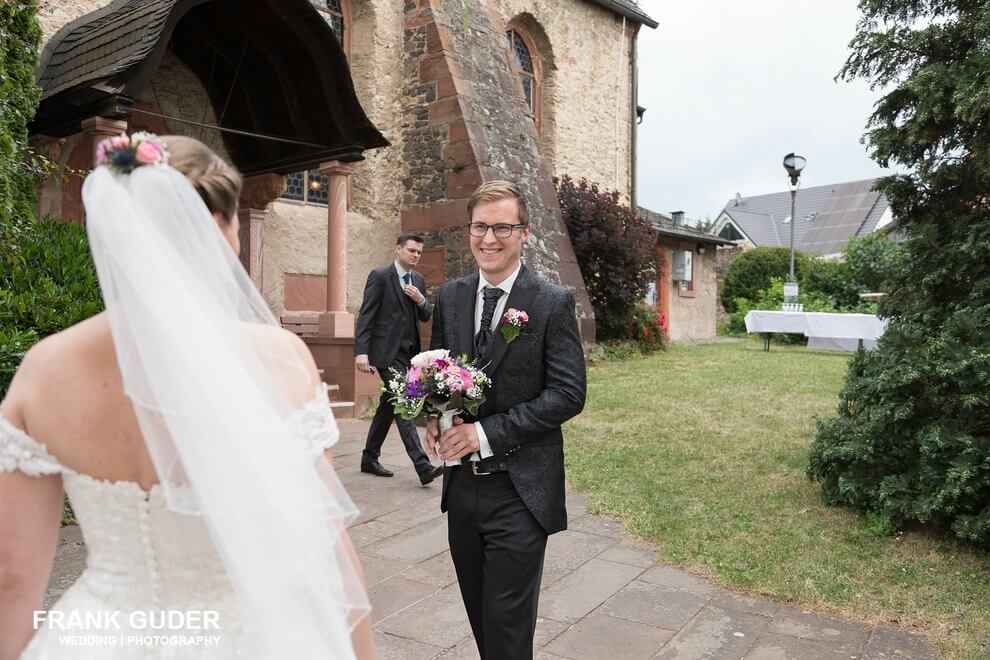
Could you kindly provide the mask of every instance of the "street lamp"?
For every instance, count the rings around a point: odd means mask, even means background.
[[[790,228],[790,258],[789,281],[785,286],[785,303],[798,303],[798,285],[796,281],[795,274],[794,231],[796,221],[795,209],[796,205],[796,194],[801,173],[807,162],[805,158],[790,152],[783,158],[783,165],[790,178],[791,205]]]

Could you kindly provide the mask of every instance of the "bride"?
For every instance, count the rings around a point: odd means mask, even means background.
[[[0,408],[0,659],[85,657],[98,658],[374,658],[369,609],[360,568],[345,529],[356,513],[324,453],[339,437],[324,388],[304,342],[280,328],[237,260],[240,174],[196,139],[138,134],[106,140],[98,146],[98,166],[83,183],[87,229],[107,311],[39,342],[25,357]],[[85,571],[50,611],[40,611],[58,538],[63,492],[69,495],[89,552]]]

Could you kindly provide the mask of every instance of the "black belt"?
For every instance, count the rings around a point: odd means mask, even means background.
[[[472,461],[465,457],[462,461],[462,465],[466,467],[466,463],[470,463],[472,473],[476,476],[485,476],[497,473],[508,472],[508,463],[504,460],[499,460],[493,457],[476,461]]]

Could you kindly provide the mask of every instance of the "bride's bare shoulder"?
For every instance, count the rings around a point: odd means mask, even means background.
[[[89,374],[92,370],[85,365],[106,360],[108,350],[112,352],[112,340],[107,319],[104,314],[99,314],[43,339],[29,349],[20,363],[3,402],[4,415],[16,415],[44,392],[50,392],[63,381],[79,379],[80,372]]]

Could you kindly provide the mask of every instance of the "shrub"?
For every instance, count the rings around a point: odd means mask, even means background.
[[[666,320],[661,311],[644,303],[640,303],[635,308],[629,337],[634,340],[643,354],[651,354],[666,347],[667,337],[667,327]]]
[[[789,274],[790,252],[789,248],[760,247],[743,252],[734,259],[727,269],[720,294],[720,298],[723,308],[730,313],[736,311],[736,300],[740,298],[756,300],[760,292],[768,288],[773,277],[786,278]],[[795,276],[800,277],[807,267],[807,257],[799,252],[795,252]]]
[[[597,185],[583,180],[576,184],[566,175],[557,183],[561,210],[589,296],[595,311],[598,337],[604,340],[624,338],[632,322],[636,306],[644,297],[649,283],[655,279],[656,263],[655,239],[649,226],[630,207],[620,204],[618,191],[600,191]]]
[[[48,219],[31,225],[17,236],[18,259],[0,261],[0,398],[5,394],[11,378],[25,351],[38,340],[100,312],[103,307],[98,284],[84,229],[76,225]]]
[[[884,231],[876,231],[865,237],[852,237],[844,250],[845,263],[848,264],[852,280],[860,284],[866,292],[881,292],[886,291],[897,267],[897,262],[900,253],[896,244],[889,240]]]
[[[897,165],[907,173],[881,179],[878,186],[889,198],[903,241],[892,259],[879,257],[887,294],[880,303],[881,313],[890,320],[876,351],[858,353],[851,363],[835,417],[820,422],[809,456],[808,476],[821,483],[824,501],[859,508],[896,527],[915,522],[953,531],[959,538],[990,548],[990,229],[990,209],[986,191],[990,189],[990,98],[984,92],[990,69],[984,46],[990,33],[983,14],[958,3],[919,3],[906,0],[879,0],[859,5],[864,13],[842,74],[846,79],[867,78],[874,86],[891,90],[877,102],[868,137],[873,158],[883,166]],[[885,246],[856,244],[851,251],[854,260],[874,261],[872,249],[886,254]]]
[[[35,176],[28,164],[29,158],[27,125],[34,115],[40,96],[33,70],[37,62],[41,31],[36,18],[37,0],[29,0],[22,2],[0,2],[0,120],[0,255],[8,259],[16,257],[16,236],[36,217],[34,204],[36,184]]]

